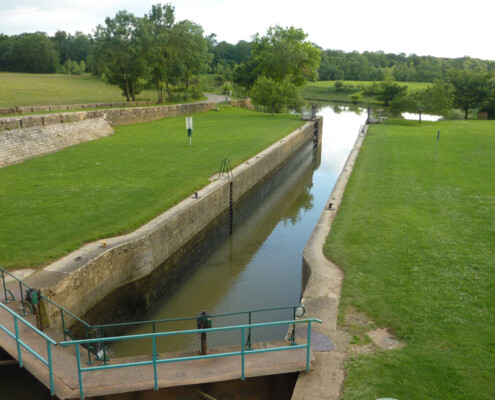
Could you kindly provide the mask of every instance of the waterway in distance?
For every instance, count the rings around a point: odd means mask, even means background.
[[[365,122],[367,114],[364,108],[333,105],[319,105],[316,112],[323,117],[322,149],[312,152],[310,146],[304,159],[256,208],[245,222],[236,228],[233,234],[207,257],[181,287],[170,295],[164,296],[152,312],[140,317],[141,321],[194,316],[203,310],[216,314],[298,305],[301,300],[302,253],[359,133],[359,129]],[[159,352],[191,350],[200,348],[197,335],[161,338],[157,344]],[[138,355],[150,349],[150,341],[115,342],[109,349],[109,357]],[[208,334],[208,347],[240,344],[240,333],[229,333]],[[282,339],[287,331],[286,327],[262,328],[253,333],[253,341]],[[266,312],[253,315],[253,323],[292,319],[292,310]],[[248,315],[216,318],[212,322],[215,327],[248,323]],[[157,331],[196,329],[194,321],[178,322],[157,325]],[[151,325],[131,328],[126,334],[151,333]]]

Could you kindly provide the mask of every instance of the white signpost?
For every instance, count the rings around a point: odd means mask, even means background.
[[[192,135],[193,125],[193,121],[192,117],[186,117],[186,127],[188,134],[190,145],[191,147],[192,143]]]

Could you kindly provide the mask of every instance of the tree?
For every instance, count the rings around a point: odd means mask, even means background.
[[[389,106],[391,102],[395,99],[405,95],[407,90],[407,86],[401,85],[389,78],[387,78],[379,84],[377,96],[376,95],[377,99],[383,101],[385,106]]]
[[[171,35],[171,44],[175,56],[176,70],[180,75],[180,77],[185,83],[188,88],[189,86],[191,77],[205,71],[209,68],[209,64],[212,58],[212,54],[208,52],[208,42],[204,35],[202,26],[188,20],[184,20],[176,24],[172,30]]]
[[[395,113],[408,112],[417,113],[419,116],[419,122],[421,122],[423,113],[435,115],[445,115],[452,109],[453,97],[451,87],[440,80],[431,85],[426,88],[426,89],[408,92],[401,96],[395,98],[391,103],[391,111]]]
[[[152,35],[152,40],[150,56],[151,72],[151,79],[157,91],[158,99],[158,103],[163,103],[164,99],[164,87],[166,88],[169,96],[171,95],[169,86],[170,78],[172,71],[173,53],[171,48],[170,39],[171,32],[173,28],[175,19],[174,11],[174,7],[169,4],[164,5],[153,5],[150,13],[148,14],[147,19],[151,25]]]
[[[35,33],[26,33],[14,37],[11,53],[10,66],[12,71],[32,73],[52,73],[56,72],[59,62],[59,56],[52,42],[44,32],[37,32]]]
[[[95,45],[92,49],[91,58],[91,65],[100,75],[104,74],[110,83],[119,85],[128,101],[136,99],[136,95],[141,89],[140,80],[144,78],[149,68],[147,61],[150,45],[149,27],[144,18],[137,18],[132,14],[125,11],[119,11],[113,19],[107,17],[105,21],[106,26],[98,25],[95,35]]]
[[[261,75],[256,81],[253,88],[252,95],[253,100],[257,103],[269,107],[273,116],[274,112],[282,112],[287,106],[298,107],[300,104],[300,97],[296,86],[290,81],[288,79],[278,82],[270,78]]]
[[[292,27],[285,29],[277,25],[269,28],[266,35],[262,37],[258,34],[253,37],[254,41],[252,51],[252,55],[257,66],[256,71],[258,75],[263,75],[279,83],[288,80],[297,87],[301,86],[309,80],[316,80],[318,67],[321,59],[320,50],[309,42],[305,40],[307,36],[302,30]]]
[[[463,109],[465,113],[465,119],[468,118],[469,109],[481,106],[488,96],[492,88],[493,84],[488,73],[479,69],[470,70],[462,69],[451,69],[448,74],[447,81],[453,86],[454,106]]]

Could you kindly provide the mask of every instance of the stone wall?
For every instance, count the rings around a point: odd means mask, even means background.
[[[21,162],[27,159],[58,151],[66,147],[93,140],[113,134],[115,130],[102,118],[93,119],[63,124],[52,125],[11,130],[0,133],[0,168],[13,164]]]
[[[163,118],[189,114],[197,112],[208,111],[215,107],[215,103],[193,103],[189,104],[162,106],[126,108],[106,109],[99,110],[39,115],[0,118],[0,136],[4,133],[2,130],[6,130],[65,123],[97,118],[105,118],[111,126],[117,126],[150,121]]]
[[[229,209],[230,191],[232,187],[234,203],[295,152],[313,138],[314,123],[310,122],[233,170],[233,178],[217,180],[198,192],[198,197],[191,196],[131,234],[106,240],[107,247],[103,248],[99,243],[91,243],[51,265],[38,274],[57,277],[58,283],[51,285],[50,290],[45,289],[45,295],[49,296],[57,303],[77,315],[82,316],[114,291],[130,283],[149,276],[162,264],[203,231],[221,215]],[[170,265],[165,272],[169,277],[182,274],[177,265]],[[52,310],[50,316],[52,323],[56,323],[59,317],[58,310]]]
[[[66,105],[58,105],[36,106],[27,106],[4,108],[0,108],[0,115],[17,114],[21,114],[39,112],[45,112],[69,110],[74,110],[96,108],[106,109],[107,108],[124,107],[128,107],[149,106],[155,104],[155,102],[149,101],[134,101],[136,102],[91,103],[84,104]]]

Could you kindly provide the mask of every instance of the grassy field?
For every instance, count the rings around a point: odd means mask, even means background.
[[[358,310],[365,313],[377,326],[389,327],[407,346],[393,351],[378,350],[372,353],[354,356],[348,363],[344,399],[373,399],[385,397],[411,400],[440,399],[495,399],[495,277],[494,270],[495,248],[495,121],[447,121],[435,123],[397,120],[388,120],[386,124],[373,126],[369,130],[324,250],[326,255],[344,269],[345,273],[340,322],[358,336],[365,336],[345,320],[345,315]],[[440,129],[438,160],[434,161],[436,137]]]
[[[183,117],[164,119],[152,122],[118,127],[114,135],[66,149],[59,152],[0,169],[0,262],[3,268],[39,266],[54,260],[87,242],[133,230],[210,182],[208,178],[219,171],[221,161],[229,156],[234,167],[302,125],[302,121],[291,115],[278,115],[274,117],[237,108],[221,107],[220,112],[194,113],[193,147],[189,145]]]
[[[126,100],[117,86],[105,84],[94,76],[88,74],[79,76],[75,75],[51,74],[32,74],[0,72],[0,107],[30,106],[39,105],[50,105],[79,104],[99,102],[121,102]],[[137,100],[156,100],[156,93],[152,90],[146,90],[137,96]]]
[[[347,87],[344,91],[338,92],[335,88],[335,81],[319,81],[317,82],[309,82],[302,90],[302,96],[306,99],[318,101],[328,101],[351,102],[350,95],[365,88],[372,86],[375,82],[369,81],[343,81]],[[402,85],[408,86],[409,90],[418,90],[426,88],[430,83],[416,82],[397,82]],[[360,101],[367,104],[380,103],[374,96],[364,94]]]

